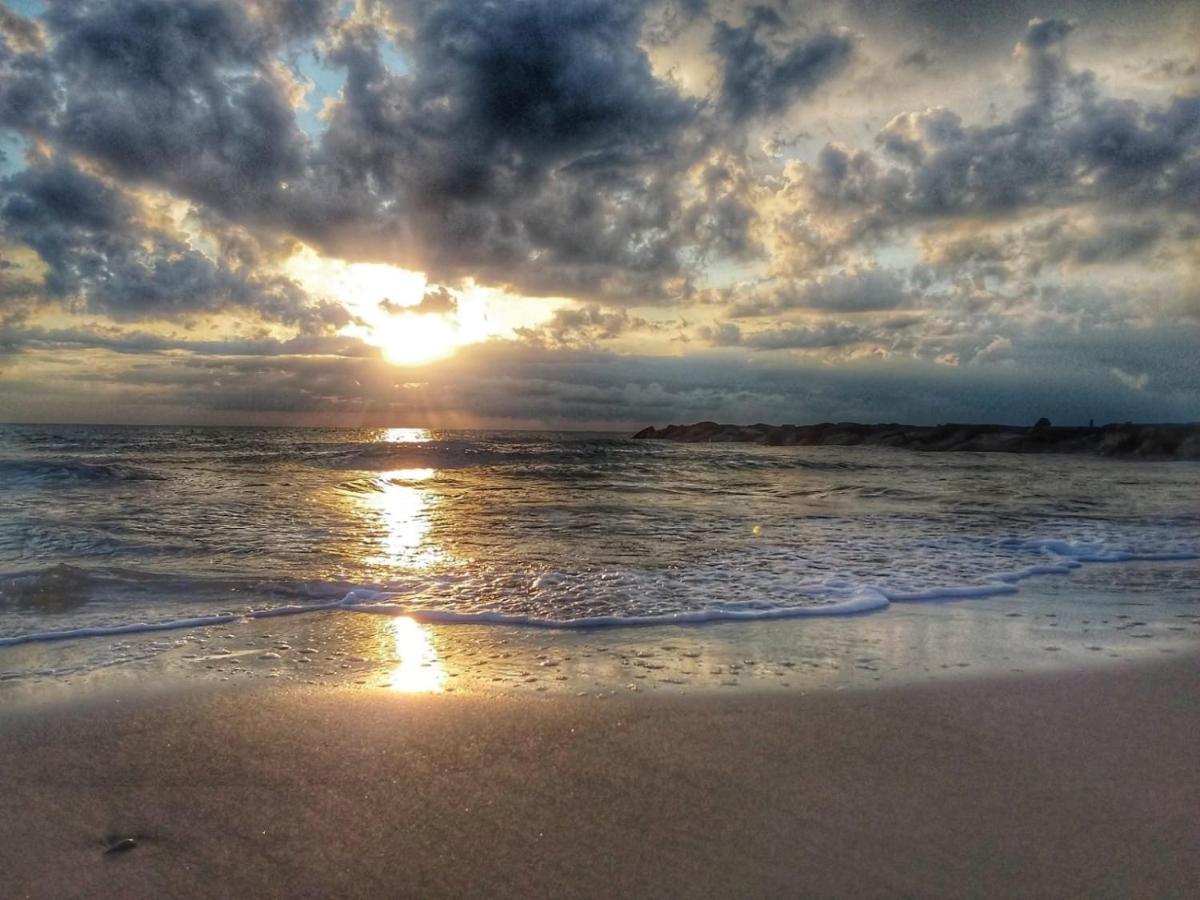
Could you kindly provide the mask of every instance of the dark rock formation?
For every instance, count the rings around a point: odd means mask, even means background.
[[[837,445],[863,445],[897,447],[920,451],[962,451],[1028,453],[1081,453],[1140,459],[1200,459],[1200,424],[1112,424],[1099,427],[1055,427],[1043,418],[1033,427],[979,424],[950,424],[931,426],[892,424],[826,423],[811,425],[726,425],[708,421],[689,425],[669,425],[659,430],[649,426],[633,436],[638,439],[654,439],[687,442],[738,442],[788,446]]]

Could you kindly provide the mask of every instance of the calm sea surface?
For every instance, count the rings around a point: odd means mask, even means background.
[[[1057,574],[1069,579],[1079,566],[1120,566],[1129,559],[1194,559],[1200,551],[1200,467],[1194,464],[1117,462],[1085,457],[931,454],[872,448],[785,448],[645,442],[604,434],[49,426],[0,426],[0,643],[13,644],[168,627],[204,619],[290,613],[319,608],[413,614],[420,620],[578,627],[879,612],[896,602],[1011,594],[1031,574]],[[1158,580],[1141,578],[1138,588],[1150,598],[1168,597],[1175,582],[1168,564]]]

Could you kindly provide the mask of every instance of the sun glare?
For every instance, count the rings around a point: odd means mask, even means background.
[[[380,555],[375,562],[392,567],[415,569],[429,568],[444,556],[438,545],[429,543],[430,515],[436,502],[420,482],[430,479],[436,473],[431,468],[410,468],[384,473],[379,481],[381,491],[366,495],[367,501],[374,509],[382,526]]]
[[[394,427],[383,430],[381,439],[389,443],[423,443],[431,440],[432,436],[430,430],[423,428],[408,428]],[[432,475],[433,469],[424,470]]]
[[[389,361],[399,364],[417,365],[434,361],[447,356],[464,343],[458,323],[449,321],[445,314],[401,314],[387,315],[384,319],[370,322],[370,333],[367,339],[378,346]]]
[[[480,286],[470,281],[449,287],[455,301],[454,309],[438,312],[405,311],[418,305],[427,291],[437,288],[420,273],[380,263],[354,263],[323,257],[307,246],[287,260],[285,271],[313,294],[333,298],[345,305],[358,321],[342,330],[378,348],[387,360],[398,365],[423,365],[452,355],[458,348],[496,338],[512,337],[516,328],[534,327],[546,321],[555,310],[569,304],[565,298],[533,298],[514,296],[502,290]]]

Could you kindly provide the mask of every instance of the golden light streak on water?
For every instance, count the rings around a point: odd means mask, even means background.
[[[383,434],[380,440],[392,443],[422,443],[430,441],[432,437],[430,431],[424,428],[388,428],[383,430]]]
[[[332,496],[343,511],[348,524],[344,531],[345,551],[356,557],[359,579],[366,573],[387,580],[402,572],[424,571],[451,558],[431,532],[443,499],[430,483],[437,474],[437,469],[424,467],[396,469],[380,473],[352,490],[341,490]]]
[[[378,479],[379,491],[364,495],[363,500],[379,518],[382,527],[380,553],[374,562],[397,568],[414,569],[426,569],[444,558],[444,551],[429,541],[430,517],[438,501],[431,491],[419,484],[435,476],[435,470],[426,467],[388,471]]]

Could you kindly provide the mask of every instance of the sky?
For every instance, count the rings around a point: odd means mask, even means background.
[[[936,0],[747,3],[691,0],[10,0],[0,3],[0,421],[619,429],[707,419],[736,422],[855,421],[1061,423],[1200,420],[1200,4],[1185,2],[975,2]]]

